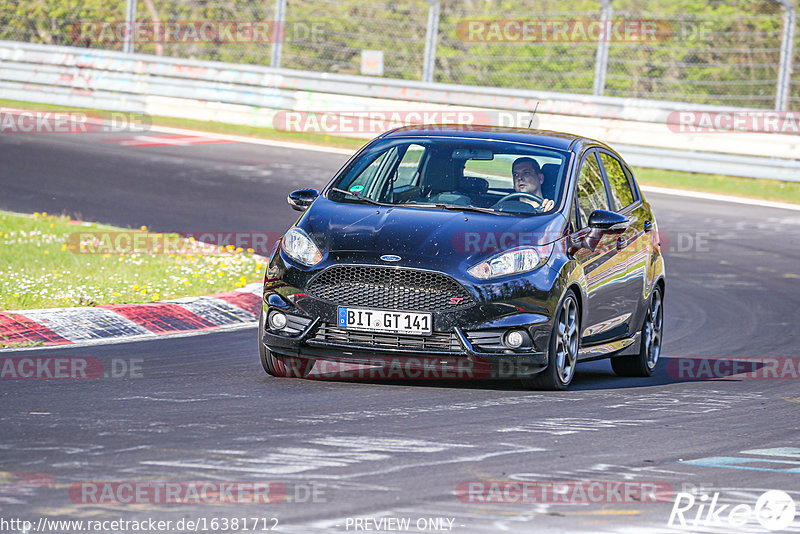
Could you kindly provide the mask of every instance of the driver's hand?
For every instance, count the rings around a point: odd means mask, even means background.
[[[525,197],[521,197],[520,200],[530,205],[540,209],[544,212],[548,211],[554,207],[554,201],[551,199],[543,199],[543,202],[541,204],[531,199]]]

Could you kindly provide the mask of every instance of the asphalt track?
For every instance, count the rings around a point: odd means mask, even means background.
[[[697,505],[684,513],[687,521],[696,517],[703,492],[727,506],[720,519],[726,521],[733,504],[753,506],[765,490],[785,490],[800,509],[800,377],[784,370],[783,379],[738,377],[711,380],[677,374],[676,361],[689,358],[728,359],[789,358],[797,371],[800,315],[800,217],[797,212],[651,194],[661,230],[668,236],[664,360],[652,379],[618,379],[606,361],[580,365],[571,390],[558,393],[525,391],[516,382],[319,380],[274,379],[263,374],[256,352],[256,329],[123,344],[3,352],[0,357],[93,357],[129,370],[121,376],[84,380],[0,380],[0,514],[3,519],[82,519],[205,519],[210,532],[252,532],[254,525],[210,528],[212,518],[276,518],[281,532],[387,531],[400,523],[357,523],[355,519],[410,519],[409,532],[771,532],[745,511],[743,526],[707,524],[668,525],[676,492],[697,490]],[[131,227],[144,224],[156,231],[284,231],[297,216],[284,202],[288,190],[324,184],[347,157],[315,152],[237,143],[188,146],[121,146],[102,134],[83,135],[0,135],[0,208],[20,212],[47,211]],[[89,503],[69,492],[72,485],[90,482],[279,482],[286,487],[290,498],[275,504]],[[597,501],[571,492],[571,502],[473,502],[455,491],[469,481],[571,481],[588,488],[592,481],[650,482],[668,490],[654,502],[618,498],[609,490]],[[783,531],[800,532],[799,514]],[[75,527],[39,531],[78,532]]]

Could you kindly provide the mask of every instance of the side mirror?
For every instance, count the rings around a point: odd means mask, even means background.
[[[288,204],[296,211],[303,211],[307,209],[319,195],[319,192],[315,189],[302,189],[291,192],[288,196],[287,199]]]
[[[629,224],[629,219],[615,212],[604,210],[595,210],[590,215],[588,221],[588,226],[593,229],[604,230],[623,230],[627,228]]]

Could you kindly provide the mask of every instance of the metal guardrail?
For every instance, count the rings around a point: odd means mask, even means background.
[[[800,181],[800,136],[757,133],[732,133],[722,143],[719,136],[677,136],[665,127],[671,113],[682,110],[732,111],[728,108],[646,100],[417,82],[348,75],[341,75],[133,54],[101,50],[0,41],[0,94],[9,99],[150,114],[214,120],[260,126],[272,126],[272,119],[278,110],[325,110],[419,109],[425,106],[456,106],[460,108],[530,112],[536,105],[544,127],[570,125],[575,134],[586,131],[616,147],[632,164],[657,168]]]

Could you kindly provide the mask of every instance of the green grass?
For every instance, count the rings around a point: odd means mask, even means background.
[[[195,242],[181,239],[175,234],[158,234],[147,232],[145,227],[136,231],[93,223],[76,224],[67,217],[42,214],[23,215],[0,212],[0,310],[28,309],[147,302],[221,292],[262,280],[267,260],[242,249],[201,246]],[[141,236],[143,246],[135,249],[120,241],[122,248],[106,249],[107,239],[121,236]],[[151,244],[164,242],[166,236],[168,251],[159,251]]]
[[[637,179],[641,184],[690,190],[792,203],[800,203],[800,183],[765,179],[756,179],[644,168],[638,167],[634,169]],[[352,149],[359,149],[366,141],[359,139],[308,133],[288,132],[265,128],[155,116],[150,118],[153,124],[201,131],[239,135]],[[75,110],[68,107],[0,99],[0,106],[4,106],[28,109],[65,110]],[[488,172],[496,167],[493,162],[475,161],[470,164],[474,170],[484,169]],[[88,113],[102,114],[107,112],[100,110],[80,109]]]

